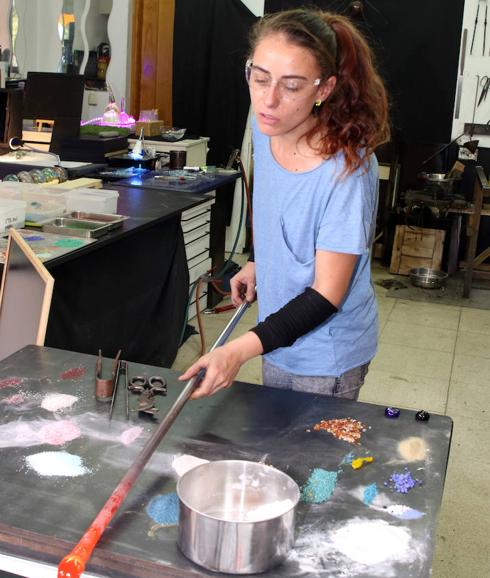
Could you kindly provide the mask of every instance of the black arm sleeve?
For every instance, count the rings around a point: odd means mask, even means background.
[[[264,355],[278,348],[292,345],[297,339],[314,329],[338,311],[338,309],[313,288],[307,287],[304,292],[293,299],[276,312],[270,315],[263,321],[250,330],[259,337],[262,344]]]
[[[251,245],[249,253],[249,256],[247,260],[249,262],[255,262],[254,249],[253,245]]]

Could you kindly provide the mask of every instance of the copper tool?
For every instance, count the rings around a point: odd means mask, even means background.
[[[108,379],[101,378],[102,372],[102,351],[99,349],[98,357],[96,362],[95,383],[95,396],[98,401],[107,402],[111,401],[114,389],[115,380],[121,352],[121,350],[119,350],[113,362],[111,373],[111,377]]]

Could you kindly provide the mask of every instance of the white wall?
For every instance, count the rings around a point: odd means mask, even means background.
[[[263,16],[264,12],[264,6],[265,0],[242,0],[243,3],[248,7],[251,12],[257,16]]]
[[[80,27],[76,25],[76,33],[74,47],[83,50],[87,45],[90,50],[96,50],[99,43],[109,40],[111,47],[111,60],[107,73],[107,80],[110,84],[118,102],[123,98],[127,100],[129,77],[129,24],[131,0],[113,0],[113,9],[109,16],[107,12],[110,2],[98,0],[74,0],[73,6],[78,25],[85,20],[86,38],[80,32]],[[63,5],[63,0],[16,0],[16,7],[19,17],[19,30],[15,47],[20,75],[25,76],[28,71],[56,72],[59,68],[62,47],[58,32],[58,21]],[[104,91],[85,91],[82,119],[87,120],[101,114],[108,102],[108,93]],[[0,40],[5,28],[8,39],[8,19],[10,0],[0,0],[0,15],[4,16],[0,32]],[[89,99],[94,103],[89,106]]]
[[[458,62],[458,76],[461,59],[463,31],[467,29],[466,51],[459,118],[453,118],[452,133],[453,139],[463,132],[465,123],[471,123],[486,124],[490,119],[490,93],[482,104],[475,109],[475,95],[478,100],[481,90],[479,85],[477,95],[477,76],[490,75],[490,14],[488,14],[485,55],[482,54],[484,30],[485,8],[485,3],[477,0],[465,0],[463,23],[460,40],[460,58]],[[490,131],[489,136],[481,135],[474,135],[480,142],[480,146],[490,147]],[[478,3],[480,7],[476,30],[473,51],[470,55],[471,44]],[[466,142],[469,135],[465,135],[458,142]],[[453,80],[457,84],[457,77]]]
[[[48,72],[57,70],[61,57],[61,44],[58,33],[58,18],[61,12],[62,0],[16,0],[16,9],[19,16],[19,28],[14,48],[20,72],[23,76],[29,71],[41,71]]]
[[[236,249],[236,253],[242,253],[245,247],[246,235],[246,200],[245,203],[245,212],[240,230],[238,228],[240,220],[240,212],[242,191],[241,186],[241,182],[239,179],[235,186],[232,214],[229,227],[227,227],[226,232],[225,250],[229,252],[232,250],[235,240],[238,234],[238,241]],[[250,175],[250,171],[252,156],[251,111],[249,113],[241,148],[240,155],[246,174]],[[259,17],[264,15],[264,0],[242,0],[252,13]]]
[[[11,41],[9,29],[8,15],[10,12],[11,0],[0,0],[0,45],[2,48],[2,50],[11,48]]]

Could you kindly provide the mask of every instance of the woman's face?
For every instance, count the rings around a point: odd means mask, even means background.
[[[277,33],[266,37],[257,44],[249,68],[249,84],[252,107],[260,130],[269,136],[280,136],[295,132],[299,137],[310,128],[313,121],[312,110],[316,101],[326,99],[335,85],[335,79],[332,77],[325,82],[320,82],[320,69],[315,58],[309,50],[289,42],[283,34]]]

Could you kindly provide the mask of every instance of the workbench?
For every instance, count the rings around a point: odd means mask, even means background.
[[[427,207],[437,216],[451,215],[450,236],[447,263],[447,273],[452,276],[460,267],[464,272],[463,297],[468,298],[471,292],[472,278],[490,279],[490,265],[486,262],[490,256],[490,247],[486,246],[478,255],[477,250],[481,218],[490,216],[490,208],[484,204],[486,197],[490,196],[490,186],[482,166],[476,166],[472,202],[455,199],[438,200],[421,191],[408,191],[405,195],[405,199],[409,206]],[[459,263],[460,246],[461,238],[465,238],[465,257],[463,262]],[[466,221],[464,226],[462,221]]]
[[[120,348],[124,357],[131,360],[169,367],[175,358],[183,330],[189,285],[188,271],[180,219],[182,212],[207,201],[208,196],[183,192],[149,191],[139,188],[111,186],[119,191],[117,213],[129,216],[122,227],[111,232],[92,243],[56,258],[45,261],[45,265],[55,279],[54,290],[45,342],[48,346],[95,354],[100,347],[105,355],[113,357]]]
[[[267,463],[289,474],[303,490],[315,468],[336,473],[336,484],[329,498],[313,504],[302,498],[297,509],[295,546],[284,563],[262,575],[266,578],[397,576],[418,578],[429,577],[452,431],[452,419],[434,414],[425,423],[414,419],[415,412],[402,409],[399,418],[387,418],[383,406],[281,390],[237,382],[232,387],[206,399],[188,402],[142,473],[95,550],[87,567],[88,576],[119,578],[194,578],[217,575],[193,564],[182,555],[176,545],[177,525],[159,526],[150,517],[148,505],[155,497],[175,492],[178,475],[172,464],[177,456],[191,456],[206,460],[237,459]],[[109,406],[94,399],[95,356],[30,345],[0,363],[0,479],[2,490],[0,505],[0,569],[20,573],[21,563],[44,563],[53,568],[70,551],[97,514],[183,387],[172,370],[129,363],[129,375],[162,375],[168,382],[168,396],[155,398],[159,412],[155,419],[136,412],[137,397],[130,395],[130,420],[126,420],[124,391],[118,390],[113,418],[109,421]],[[403,532],[409,539],[403,559],[395,559],[385,543],[377,545],[385,557],[370,566],[355,560],[356,550],[364,544],[354,543],[351,555],[338,551],[332,537],[351,523],[381,524],[389,532]],[[25,465],[39,452],[67,452],[79,458],[86,469],[84,475],[68,477],[43,474]],[[314,431],[313,426],[323,420],[348,418],[360,420],[366,427],[359,444],[348,443],[325,431]],[[40,429],[61,422],[80,433],[62,445],[42,444]],[[388,482],[394,472],[410,471],[421,483],[406,493],[397,493]],[[69,395],[77,400],[62,411],[47,410],[46,395]],[[399,452],[401,445],[415,437],[428,451],[414,460]],[[358,470],[351,467],[352,456],[371,456],[375,459]],[[124,436],[136,427],[142,428],[140,436],[123,444]],[[23,574],[37,578],[57,574],[43,574],[38,566]],[[366,499],[366,490],[376,484],[378,494],[371,502]],[[396,517],[396,512],[418,512],[420,516]],[[110,359],[102,364],[107,372],[110,368]]]

